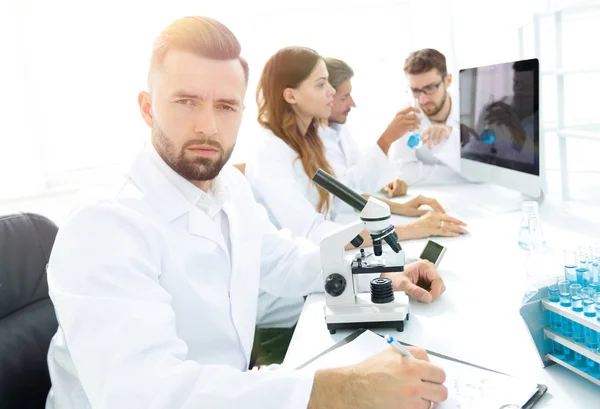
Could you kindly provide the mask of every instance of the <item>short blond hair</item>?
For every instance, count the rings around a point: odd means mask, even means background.
[[[225,25],[214,19],[208,17],[194,16],[188,16],[174,21],[162,31],[155,41],[152,50],[149,77],[149,83],[152,72],[162,65],[168,52],[174,50],[178,50],[190,52],[206,58],[218,60],[229,60],[238,59],[242,65],[247,85],[249,74],[249,68],[247,62],[241,56],[241,45],[235,36]]]

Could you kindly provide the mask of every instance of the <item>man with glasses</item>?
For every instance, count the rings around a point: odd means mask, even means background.
[[[407,146],[407,135],[393,144],[390,150],[390,156],[398,164],[397,180],[388,184],[384,189],[389,197],[395,197],[400,193],[401,179],[409,185],[440,184],[463,182],[467,181],[460,176],[460,144],[459,109],[452,99],[447,89],[452,83],[452,75],[447,72],[446,59],[444,55],[435,49],[422,49],[411,53],[406,60],[404,69],[409,85],[409,96],[415,99],[421,111],[418,115],[420,120],[419,131],[423,140],[423,146],[418,149]]]

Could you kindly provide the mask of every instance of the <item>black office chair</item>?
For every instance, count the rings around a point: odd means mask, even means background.
[[[50,381],[46,357],[50,341],[58,326],[53,306],[49,298],[46,274],[46,267],[58,229],[55,224],[43,216],[32,214],[15,214],[0,217],[0,409],[43,409],[50,387]]]

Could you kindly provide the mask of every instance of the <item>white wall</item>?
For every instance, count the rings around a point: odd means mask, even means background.
[[[150,135],[139,115],[136,100],[137,93],[145,87],[147,65],[153,39],[166,24],[183,15],[200,14],[213,16],[228,25],[241,40],[243,53],[250,63],[251,73],[244,120],[232,161],[241,163],[251,151],[256,130],[255,86],[264,62],[279,48],[289,45],[313,46],[320,54],[345,59],[357,72],[353,82],[358,105],[348,121],[361,145],[376,140],[399,107],[406,87],[402,66],[409,51],[426,47],[436,48],[446,54],[450,72],[454,74],[456,91],[459,68],[519,59],[518,27],[531,20],[532,13],[549,7],[548,1],[414,0],[306,0],[302,2],[288,0],[224,1],[177,0],[168,2],[159,0],[107,0],[100,2],[69,0],[0,0],[0,45],[7,62],[0,65],[0,199],[35,193],[51,187],[69,184],[82,187],[106,183],[125,169],[130,159]],[[577,90],[600,86],[600,82],[582,77],[569,79],[567,98],[581,100]],[[576,109],[567,108],[567,117],[573,121],[595,115],[596,104],[589,102]],[[579,65],[583,55],[600,66],[600,53],[584,54],[569,46],[568,61]],[[557,167],[557,143],[549,143],[549,166]],[[552,41],[543,43],[542,57],[551,61]],[[569,25],[570,39],[579,36],[578,22]],[[546,86],[544,105],[552,104],[552,86]],[[570,141],[569,155],[587,148]],[[588,160],[583,164],[572,160],[573,166],[588,170],[594,165]],[[551,118],[551,109],[545,109],[545,120]],[[531,56],[534,50],[527,45],[526,56]]]

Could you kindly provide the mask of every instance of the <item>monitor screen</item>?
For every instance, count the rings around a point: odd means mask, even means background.
[[[539,64],[537,59],[532,59],[460,70],[459,79],[460,112],[461,158],[539,176]]]

